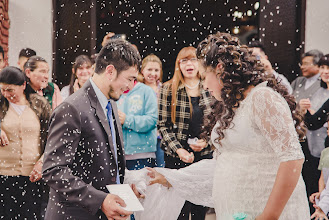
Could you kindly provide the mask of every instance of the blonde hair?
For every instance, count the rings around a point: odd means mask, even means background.
[[[141,71],[140,72],[138,75],[137,80],[140,82],[144,83],[144,77],[142,73],[144,69],[149,62],[155,62],[159,64],[160,66],[160,74],[159,81],[162,82],[163,72],[162,67],[162,63],[159,57],[153,54],[149,54],[151,55],[146,56],[142,61]]]
[[[189,47],[185,47],[181,49],[177,56],[175,63],[175,69],[174,74],[172,79],[165,83],[165,85],[167,85],[171,86],[172,93],[171,106],[171,118],[174,125],[175,123],[176,114],[177,98],[177,91],[180,84],[184,83],[184,77],[181,71],[180,66],[180,60],[186,58],[196,58],[196,48],[195,48],[191,46]],[[192,116],[192,111],[193,109],[191,103],[190,96],[188,96],[190,105],[190,112]],[[198,77],[200,78],[199,71],[198,73]]]

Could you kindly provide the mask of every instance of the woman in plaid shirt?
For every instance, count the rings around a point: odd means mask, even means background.
[[[210,112],[212,99],[208,92],[204,90],[200,81],[199,64],[196,55],[196,49],[193,47],[185,47],[179,53],[176,59],[174,75],[172,79],[165,83],[160,91],[158,128],[163,138],[161,142],[161,147],[165,152],[165,168],[177,169],[185,167],[195,162],[205,159],[212,159],[212,153],[211,144],[200,138],[202,124],[204,116]],[[178,219],[188,219],[191,212],[193,220],[204,219],[207,209],[202,206],[198,206],[186,201]]]

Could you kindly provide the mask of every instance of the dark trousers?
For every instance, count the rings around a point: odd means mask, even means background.
[[[200,206],[201,205],[196,205],[188,201],[186,201],[184,205],[178,218],[178,220],[189,220],[189,215],[191,212],[191,219],[194,220],[204,220],[205,218],[206,213],[208,209],[208,207]]]
[[[154,158],[145,158],[143,159],[127,160],[126,161],[126,166],[128,170],[138,170],[142,169],[146,167],[151,167],[151,168],[155,167],[156,161]]]
[[[309,150],[308,145],[306,140],[305,142],[301,142],[303,152],[305,156],[305,161],[303,165],[302,174],[306,187],[307,194],[308,198],[313,193],[318,192],[318,181],[322,172],[318,170],[319,160],[319,158],[315,157],[312,156]],[[310,211],[311,215],[312,214],[316,211],[315,210],[312,203],[309,203]]]
[[[156,159],[156,167],[165,167],[164,156],[164,152],[161,148],[161,139],[158,138],[157,140],[157,144]]]
[[[50,190],[48,185],[41,179],[42,180],[39,180],[41,187],[42,191],[41,192],[41,219],[44,219],[45,217],[46,209],[48,204],[49,196],[49,192]]]
[[[192,220],[204,220],[208,207],[200,206],[201,205],[196,205],[190,202],[186,201],[184,205],[178,218],[178,220],[189,220],[189,214],[191,213]],[[178,158],[175,158],[166,154],[165,155],[164,157],[165,161],[165,167],[167,168],[174,169],[178,169],[186,167],[192,164],[189,164],[185,163]],[[194,155],[195,158],[194,162],[197,162],[203,159],[210,159],[212,158],[212,154],[205,155],[200,157],[200,153],[195,152]]]
[[[33,183],[29,181],[29,177],[23,176],[8,176],[0,175],[0,219],[4,219],[8,220],[15,219],[26,219],[30,220],[37,219],[41,219],[40,212],[41,214],[41,191],[42,191],[40,182]]]

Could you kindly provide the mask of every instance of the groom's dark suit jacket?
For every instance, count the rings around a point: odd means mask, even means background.
[[[117,170],[114,153],[114,147],[117,147],[118,157],[118,164],[121,183],[123,182],[125,167],[125,163],[123,147],[123,137],[122,130],[115,102],[111,101],[114,115],[114,122],[116,129],[116,138],[117,146],[113,146],[110,128],[106,117],[90,81],[87,81],[84,86],[75,93],[66,99],[61,105],[56,108],[51,117],[49,128],[49,135],[45,151],[43,170],[43,178],[50,187],[49,201],[46,213],[46,220],[78,219],[80,220],[107,219],[100,209],[103,201],[108,193],[106,187],[107,184],[115,184],[116,180]]]

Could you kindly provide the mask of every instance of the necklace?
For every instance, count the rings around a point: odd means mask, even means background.
[[[194,86],[190,86],[185,83],[184,84],[186,88],[187,86],[187,88],[192,90],[198,87],[200,83],[200,79],[197,84]]]

